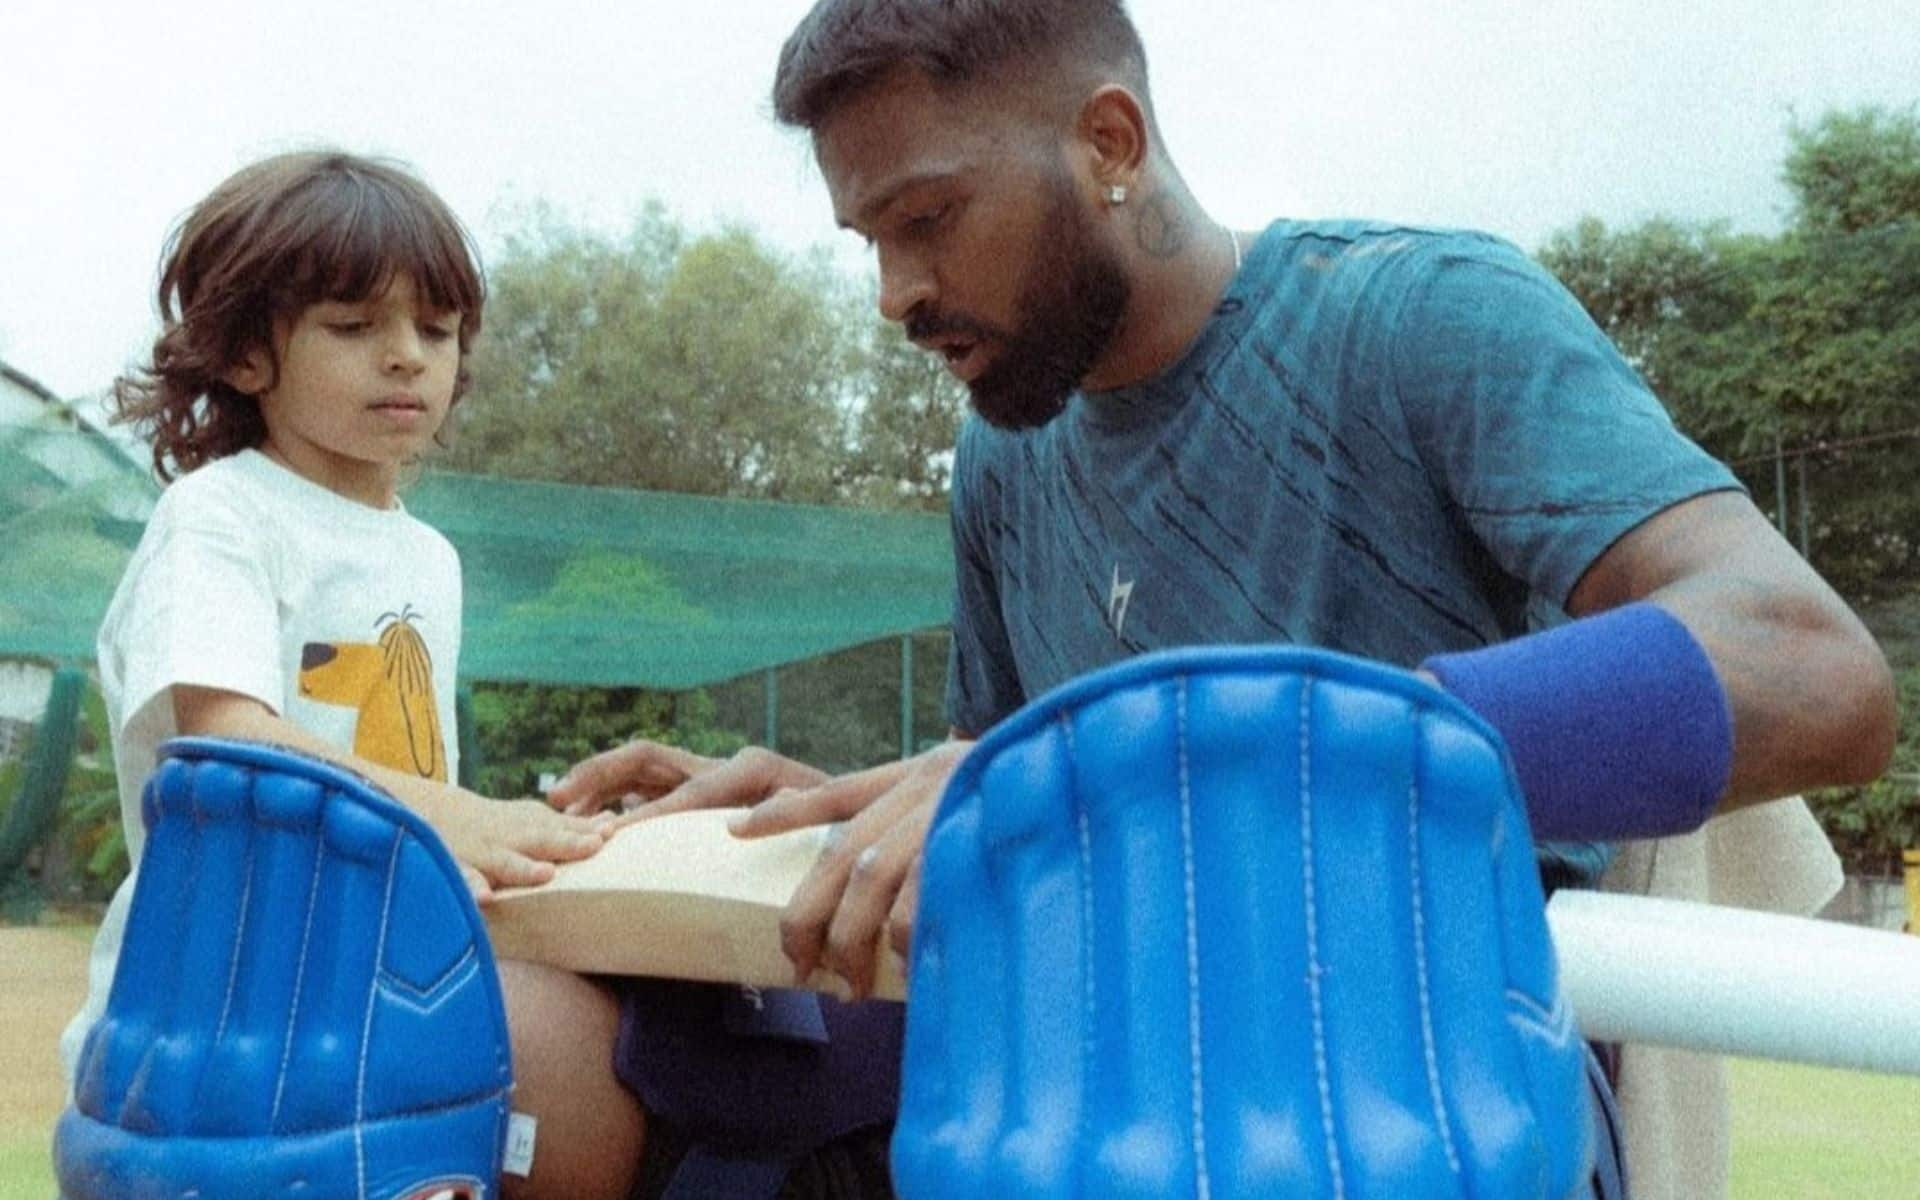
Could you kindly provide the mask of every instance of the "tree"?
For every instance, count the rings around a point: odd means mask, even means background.
[[[1789,225],[1779,236],[1735,235],[1722,224],[1687,225],[1663,219],[1615,232],[1590,218],[1548,239],[1539,252],[1662,397],[1681,428],[1735,467],[1762,504],[1772,502],[1791,531],[1804,513],[1804,549],[1815,566],[1866,616],[1894,665],[1903,716],[1893,775],[1865,788],[1833,789],[1808,798],[1851,869],[1884,874],[1920,836],[1913,778],[1920,774],[1920,483],[1920,333],[1920,123],[1913,114],[1866,108],[1791,127],[1783,174],[1795,197]]]
[[[1776,452],[1793,453],[1794,489],[1804,477],[1819,500],[1807,537],[1809,558],[1852,600],[1883,597],[1920,579],[1920,489],[1920,441],[1907,434],[1920,428],[1920,126],[1913,115],[1868,108],[1792,128],[1784,175],[1796,195],[1791,225],[1777,237],[1731,234],[1722,223],[1690,226],[1662,219],[1616,233],[1591,218],[1548,239],[1540,253],[1667,403],[1680,427],[1718,456],[1739,464],[1757,497],[1775,496]]]
[[[906,507],[939,511],[945,507],[950,486],[953,450],[966,406],[965,391],[935,357],[913,346],[895,323],[872,319],[857,365],[858,408],[853,415],[852,441],[841,483],[842,496],[850,502],[872,507]]]
[[[449,466],[458,469],[579,483],[814,502],[832,500],[847,429],[847,382],[860,350],[843,283],[820,257],[797,260],[774,253],[743,228],[692,238],[655,205],[618,241],[559,223],[539,212],[531,229],[511,239],[493,272],[487,329],[472,358],[473,389],[458,410]]]
[[[1542,246],[1538,256],[1579,297],[1589,313],[1657,392],[1668,393],[1671,374],[1682,370],[1697,348],[1693,343],[1701,333],[1722,329],[1742,314],[1750,302],[1745,256],[1751,253],[1751,242],[1732,235],[1724,223],[1691,225],[1659,217],[1631,230],[1612,232],[1598,218],[1586,217],[1569,229],[1553,233]]]
[[[1913,108],[1897,113],[1876,106],[1847,111],[1829,112],[1810,127],[1795,123],[1790,130],[1791,149],[1785,162],[1784,175],[1796,198],[1793,226],[1801,231],[1834,234],[1857,233],[1920,218],[1920,123]]]
[[[587,484],[803,501],[830,500],[845,436],[845,381],[857,350],[840,283],[820,258],[797,262],[772,252],[741,227],[692,239],[657,207],[648,207],[622,242],[559,224],[545,214],[533,230],[510,241],[493,273],[488,330],[472,357],[472,391],[457,413],[450,467]]]
[[[965,393],[934,359],[909,345],[896,326],[874,317],[871,291],[837,274],[823,254],[794,257],[769,249],[744,227],[693,238],[656,204],[647,206],[621,239],[565,224],[546,209],[533,209],[493,265],[485,331],[471,358],[472,389],[457,411],[447,465],[454,469],[567,482],[806,502],[931,509],[944,504]]]

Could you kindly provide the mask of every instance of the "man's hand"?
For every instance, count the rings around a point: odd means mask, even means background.
[[[548,793],[547,803],[572,815],[586,815],[605,810],[627,810],[619,824],[696,809],[753,805],[783,788],[811,787],[830,778],[823,772],[759,747],[747,747],[726,760],[705,757],[679,748],[645,740],[637,740],[577,763]]]
[[[781,922],[782,949],[795,966],[796,981],[803,981],[822,966],[846,980],[857,998],[871,993],[883,925],[893,952],[906,955],[916,909],[922,850],[935,807],[951,775],[974,743],[955,739],[916,757],[808,786],[788,786],[771,794],[729,823],[736,836],[756,838],[808,826],[836,823],[827,845],[790,902]]]

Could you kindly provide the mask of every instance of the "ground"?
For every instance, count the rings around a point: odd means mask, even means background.
[[[53,1193],[49,1149],[52,1126],[66,1099],[57,1050],[58,1036],[83,998],[87,955],[93,930],[86,925],[29,928],[0,928],[0,1081],[0,1190],[0,1200],[44,1200]]]

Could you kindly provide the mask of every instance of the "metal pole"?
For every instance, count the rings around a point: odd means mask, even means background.
[[[1797,458],[1797,464],[1799,500],[1799,531],[1800,549],[1802,556],[1810,562],[1810,505],[1807,481],[1806,453],[1802,451]]]
[[[767,749],[778,751],[779,703],[778,667],[770,667],[764,673],[765,708],[764,744]]]
[[[478,739],[474,692],[470,683],[462,682],[456,686],[456,735],[459,757],[456,783],[469,790],[477,790],[479,773],[482,766],[480,745]]]
[[[1904,850],[1903,855],[1903,878],[1907,904],[1907,919],[1903,932],[1920,936],[1920,850]]]
[[[1788,526],[1786,492],[1786,470],[1780,435],[1776,432],[1775,458],[1776,468],[1776,514],[1779,531],[1783,537],[1788,536]]]
[[[900,637],[901,659],[900,694],[900,750],[902,759],[911,757],[914,751],[913,735],[914,731],[914,679],[913,675],[914,661],[912,635],[908,634]]]

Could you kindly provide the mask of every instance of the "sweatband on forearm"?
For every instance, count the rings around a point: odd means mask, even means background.
[[[1656,605],[1642,602],[1482,649],[1436,656],[1421,664],[1450,692],[1489,723],[1508,744],[1535,836],[1540,839],[1624,839],[1666,836],[1696,829],[1711,815],[1726,786],[1732,765],[1732,720],[1728,699],[1704,650],[1680,621]]]

